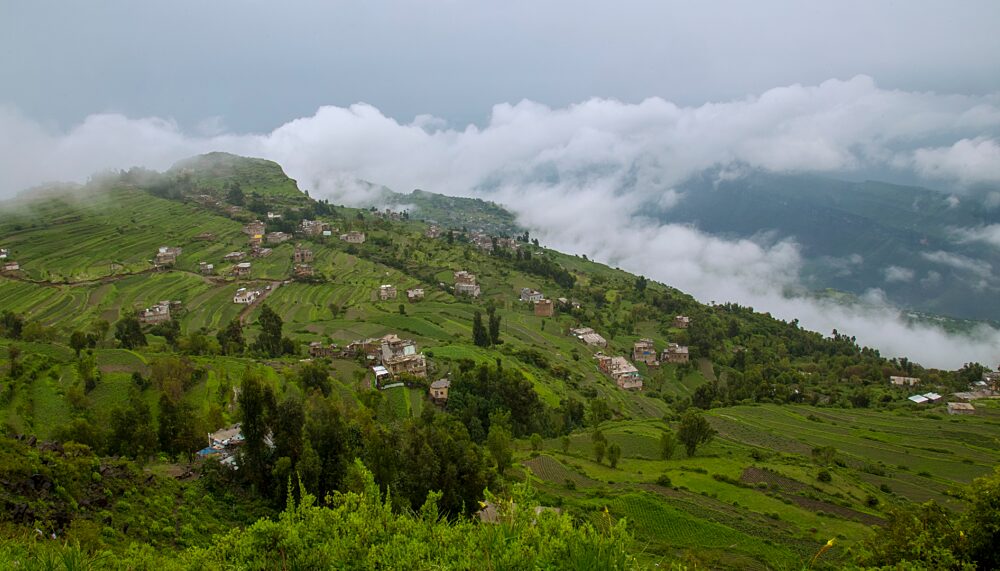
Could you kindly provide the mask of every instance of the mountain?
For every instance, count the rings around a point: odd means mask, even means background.
[[[12,569],[32,560],[77,560],[121,568],[315,567],[345,561],[420,562],[414,566],[468,568],[482,557],[501,567],[645,568],[670,565],[730,569],[798,569],[809,566],[894,565],[898,559],[857,559],[881,543],[871,526],[889,525],[898,544],[948,549],[961,532],[979,546],[976,495],[958,492],[999,464],[1000,406],[977,399],[973,416],[947,416],[944,401],[917,405],[908,395],[966,390],[988,370],[974,364],[955,372],[926,369],[910,359],[888,360],[844,335],[828,337],[734,304],[705,305],[673,287],[524,241],[478,240],[461,231],[431,238],[418,213],[470,231],[514,219],[495,204],[416,192],[396,199],[414,205],[408,218],[312,200],[271,162],[214,154],[180,163],[165,173],[137,170],[101,177],[83,187],[33,195],[0,206],[0,244],[22,268],[0,274],[0,561]],[[383,359],[378,339],[394,334],[424,355],[428,378],[401,373],[378,388],[374,363]],[[206,434],[242,422],[234,467],[202,457]],[[929,499],[937,502],[950,531],[916,537],[910,510]],[[642,378],[642,390],[626,390],[598,367],[602,356],[626,357]],[[256,218],[295,237],[252,250],[244,226]],[[455,295],[455,272],[475,273],[480,297]],[[141,325],[135,313],[166,302],[168,320]],[[570,329],[589,326],[606,340],[607,346],[586,345]],[[246,252],[251,275],[233,275],[233,251]],[[449,380],[447,400],[429,398],[430,382]],[[539,291],[552,305],[521,302],[522,288]],[[303,218],[329,225],[332,236],[302,230]],[[635,360],[636,343],[655,349],[656,363]],[[261,292],[250,305],[233,303],[241,287]],[[161,246],[181,249],[172,263],[154,260]],[[919,387],[892,385],[890,376],[920,377]],[[409,302],[405,292],[417,289],[423,298]],[[337,236],[363,232],[364,242]]]
[[[672,208],[650,207],[650,215],[665,223],[690,223],[707,232],[721,236],[770,240],[791,239],[800,245],[805,259],[804,278],[806,285],[817,290],[830,288],[860,294],[874,288],[882,289],[894,303],[919,311],[977,320],[1000,320],[1000,279],[991,270],[1000,264],[1000,249],[986,243],[964,240],[962,232],[1000,222],[1000,210],[989,210],[976,200],[962,200],[934,190],[872,181],[850,182],[808,175],[776,174],[756,171],[730,178],[713,171],[692,179],[675,189],[682,196]]]

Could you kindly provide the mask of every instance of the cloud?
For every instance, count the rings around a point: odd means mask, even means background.
[[[989,183],[1000,183],[1000,145],[996,140],[985,137],[979,137],[972,139],[962,139],[946,147],[923,148],[913,151],[911,160],[914,168],[922,176],[932,179],[957,180],[964,184]]]
[[[1000,248],[1000,224],[994,224],[973,228],[956,228],[952,229],[952,234],[958,243],[976,242],[980,242],[988,244],[995,247]]]
[[[940,251],[928,252],[920,254],[927,260],[950,267],[961,272],[986,280],[990,279],[993,277],[991,264],[965,256],[938,250]]]
[[[890,266],[884,269],[885,281],[889,283],[896,282],[911,282],[915,276],[915,272],[911,269],[898,266]]]
[[[507,205],[542,242],[564,251],[583,254],[678,287],[705,301],[736,301],[820,331],[842,330],[888,353],[916,355],[927,364],[957,366],[966,360],[1000,360],[1000,343],[987,343],[908,325],[891,307],[867,313],[790,295],[803,292],[801,251],[794,242],[762,234],[751,240],[726,240],[683,225],[660,225],[643,215],[650,206],[672,207],[685,199],[673,189],[693,174],[716,168],[719,180],[753,170],[847,173],[873,169],[915,168],[915,160],[940,147],[942,141],[991,141],[1000,127],[1000,97],[933,94],[880,89],[870,77],[860,76],[845,81],[830,80],[814,86],[792,85],[735,100],[684,107],[656,97],[633,104],[597,98],[558,109],[528,101],[495,105],[486,125],[454,129],[426,115],[407,123],[390,118],[371,105],[329,106],[263,134],[211,134],[222,123],[206,121],[207,134],[187,135],[173,121],[156,118],[131,119],[115,114],[93,115],[67,132],[58,132],[33,122],[11,108],[0,108],[0,195],[48,180],[84,180],[95,171],[139,165],[160,169],[193,154],[216,150],[274,159],[313,196],[350,204],[366,204],[379,189],[357,181],[362,179],[403,192],[417,188],[453,195],[485,197]],[[983,284],[992,281],[992,269],[942,251],[927,258],[966,273]],[[971,183],[991,174],[985,169],[972,176],[937,169],[933,176],[952,176],[956,182]],[[926,350],[927,339],[934,339],[941,353]]]

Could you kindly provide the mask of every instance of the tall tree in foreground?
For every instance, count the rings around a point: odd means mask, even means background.
[[[473,318],[472,331],[473,341],[476,346],[483,347],[489,346],[489,335],[483,323],[481,312],[476,311]]]
[[[275,357],[282,355],[283,351],[283,345],[282,332],[283,322],[280,316],[275,312],[266,304],[263,304],[260,315],[258,319],[258,324],[261,328],[261,332],[253,344],[253,350],[266,356]]]
[[[489,343],[492,345],[497,345],[501,343],[500,336],[500,330],[501,318],[494,306],[490,305],[488,308],[488,331]]]
[[[686,412],[682,418],[680,428],[678,432],[678,438],[685,447],[687,456],[693,456],[700,445],[709,443],[713,438],[716,432],[700,412],[691,409]]]
[[[266,440],[269,431],[268,422],[268,412],[274,409],[274,396],[271,390],[255,372],[247,368],[244,374],[241,385],[238,405],[242,423],[241,430],[244,440],[241,457],[242,469],[251,483],[259,493],[265,493],[268,473],[269,449]]]

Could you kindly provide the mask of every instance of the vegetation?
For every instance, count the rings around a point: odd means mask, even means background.
[[[745,569],[868,566],[989,567],[995,513],[998,406],[977,401],[975,416],[947,417],[941,404],[917,408],[887,382],[890,375],[920,376],[923,387],[943,393],[966,388],[989,370],[973,362],[958,371],[929,370],[905,358],[887,359],[841,332],[825,336],[734,304],[704,305],[668,286],[545,248],[518,232],[494,229],[490,252],[470,243],[470,232],[504,223],[503,213],[486,204],[452,206],[441,238],[426,238],[421,205],[399,219],[311,200],[272,163],[213,153],[161,174],[135,170],[99,178],[72,196],[49,195],[0,211],[0,238],[26,269],[0,278],[0,433],[21,438],[0,446],[5,515],[0,527],[0,557],[24,567],[66,560],[103,568],[262,568],[342,565],[406,567],[563,567],[576,568],[678,566]],[[302,219],[319,219],[341,230],[365,231],[364,245],[303,235],[321,279],[289,282],[293,244],[277,244],[268,257],[253,258],[253,280],[228,277],[223,255],[247,246],[242,224],[278,212],[267,228],[294,233]],[[596,368],[592,349],[567,333],[584,325],[608,338],[607,354],[628,355],[639,337],[690,346],[692,362],[640,368],[643,391],[624,391]],[[428,359],[428,379],[399,375],[400,386],[373,391],[367,358],[338,352],[353,341],[390,334],[414,340]],[[244,443],[230,465],[200,456],[206,433],[240,422]],[[552,318],[539,318],[517,295],[523,286],[566,300]],[[384,283],[425,289],[425,299],[404,305],[374,300],[371,293]],[[453,296],[448,287],[454,270],[475,272],[483,293],[479,299]],[[178,300],[169,320],[154,326],[140,324],[135,313],[161,300]],[[154,270],[150,258],[162,244],[184,249],[173,268]],[[428,382],[445,377],[451,381],[447,405],[428,400]],[[259,289],[267,299],[248,306],[231,303],[237,287]],[[475,514],[488,502],[500,513],[497,524],[481,524]],[[884,526],[896,541],[880,548],[870,526]],[[316,340],[334,356],[311,358],[305,348]],[[201,275],[200,261],[218,264],[216,275]],[[687,330],[672,326],[679,313],[692,318]]]

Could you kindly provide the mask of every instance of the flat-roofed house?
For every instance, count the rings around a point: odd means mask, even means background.
[[[541,317],[552,317],[554,314],[554,305],[552,300],[542,299],[534,303],[534,315]]]
[[[637,362],[641,362],[651,366],[655,366],[659,364],[658,356],[652,339],[644,338],[636,341],[633,345],[633,360]]]
[[[465,295],[473,297],[479,297],[480,293],[480,287],[477,283],[476,279],[476,275],[464,270],[454,272],[454,291],[456,295]]]
[[[543,294],[539,291],[526,287],[521,289],[520,294],[520,301],[525,302],[536,302],[541,300],[544,298]]]
[[[685,329],[689,327],[690,323],[690,317],[681,315],[679,315],[674,317],[673,323],[673,327],[677,328],[681,328]]]
[[[380,286],[378,294],[381,301],[389,300],[397,298],[397,290],[395,286],[390,284],[385,284]]]
[[[242,262],[233,266],[232,275],[239,277],[249,277],[251,274],[251,262]]]
[[[911,386],[916,385],[920,383],[920,379],[915,377],[895,376],[890,376],[889,380],[891,385],[898,386]]]
[[[971,403],[949,402],[947,405],[947,412],[951,415],[975,415],[975,408]]]
[[[364,232],[355,231],[351,231],[341,235],[340,238],[343,241],[353,244],[363,244],[366,239]]]
[[[669,343],[667,347],[663,352],[662,356],[662,360],[667,363],[678,364],[689,362],[689,348],[675,343]]]
[[[607,374],[618,384],[619,388],[626,389],[641,389],[643,386],[643,382],[637,368],[625,358],[620,356],[608,356],[599,353],[596,357],[598,361],[598,365],[601,370]]]
[[[162,301],[152,306],[147,308],[138,313],[138,320],[142,323],[152,325],[169,321],[171,318],[169,301]]]

